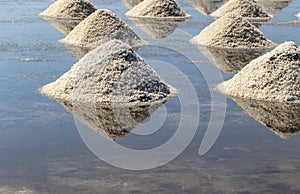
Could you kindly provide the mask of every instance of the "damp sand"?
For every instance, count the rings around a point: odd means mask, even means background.
[[[96,11],[96,9],[89,1],[85,0],[57,0],[48,8],[46,10],[39,14],[40,16],[58,19],[71,19],[82,20],[90,15],[94,12]]]
[[[259,49],[268,48],[275,46],[275,43],[266,38],[263,33],[246,19],[238,15],[229,13],[214,22],[201,31],[199,35],[195,36],[191,41],[192,43],[211,47],[232,48],[241,48],[246,49],[255,48]]]
[[[59,78],[54,82],[42,87],[40,91],[43,94],[55,99],[60,102],[88,104],[93,104],[103,106],[112,104],[116,105],[146,105],[154,103],[160,103],[166,101],[169,97],[173,97],[177,94],[176,90],[163,81],[155,71],[139,56],[134,52],[130,46],[118,40],[112,40],[98,47],[90,52],[77,63],[66,73]]]
[[[177,4],[174,0],[145,0],[140,3],[127,12],[125,15],[131,18],[155,19],[162,19],[179,20],[183,20],[191,17],[191,16],[185,13]]]
[[[87,47],[95,47],[100,44],[108,41],[113,39],[117,39],[122,41],[132,46],[139,46],[145,44],[145,42],[139,38],[139,36],[119,17],[109,10],[102,9],[96,11],[84,20],[79,24],[69,33],[67,37],[59,41],[65,44],[72,46]]]
[[[281,44],[270,52],[252,61],[247,65],[237,74],[231,79],[219,85],[217,89],[221,92],[230,96],[242,98],[266,101],[272,101],[288,103],[300,103],[300,48],[293,42],[286,42]]]

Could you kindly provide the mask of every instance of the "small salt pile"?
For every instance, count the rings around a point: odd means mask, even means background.
[[[265,101],[273,101],[289,103],[300,103],[300,48],[293,42],[286,42],[281,44],[270,52],[252,61],[230,80],[220,84],[217,88],[219,91],[230,96],[242,98],[253,99]]]
[[[122,0],[122,1],[127,7],[131,9],[132,8],[144,0]]]
[[[247,49],[252,48],[269,48],[275,45],[274,43],[266,38],[260,30],[252,24],[246,19],[238,15],[229,13],[214,22],[201,31],[201,33],[193,38],[191,41],[193,43],[212,47],[233,48],[243,48]]]
[[[57,0],[48,8],[46,10],[39,14],[40,16],[53,18],[58,19],[76,19],[81,20],[87,17],[93,13],[97,9],[87,0]]]
[[[42,87],[40,91],[43,94],[62,102],[71,103],[93,104],[103,106],[112,104],[117,105],[146,105],[154,103],[158,103],[166,101],[170,97],[175,96],[177,92],[174,88],[165,83],[153,69],[139,56],[134,52],[130,46],[118,40],[113,40],[103,44],[95,49],[91,51],[78,62],[66,73],[59,78],[54,82]]]
[[[300,12],[294,16],[296,16],[296,17],[300,18]]]
[[[109,10],[102,9],[96,11],[84,20],[73,29],[64,39],[59,41],[68,45],[84,47],[94,47],[102,43],[113,39],[117,39],[122,41],[132,46],[139,46],[145,43],[140,39],[136,33],[120,18]]]
[[[225,4],[220,8],[211,14],[212,17],[214,17],[218,18],[223,16],[227,13],[234,13],[246,18],[249,20],[255,20],[259,21],[261,20],[263,21],[268,20],[272,18],[272,16],[265,12],[261,6],[254,0],[231,0]]]
[[[191,17],[191,16],[187,14],[178,6],[174,0],[145,0],[140,3],[127,12],[125,15],[129,17],[137,18],[164,19],[181,20],[186,19]]]

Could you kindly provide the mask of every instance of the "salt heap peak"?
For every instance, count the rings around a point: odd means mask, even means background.
[[[254,0],[230,0],[220,8],[211,14],[212,17],[214,17],[218,18],[223,16],[227,13],[234,13],[246,18],[250,20],[268,20],[272,18],[272,16],[265,12],[263,8]]]
[[[246,19],[238,15],[234,14],[228,13],[211,24],[201,31],[201,33],[193,38],[191,42],[198,44],[212,47],[233,48],[243,48],[247,49],[252,48],[258,48],[260,49],[265,48],[269,48],[275,45],[272,41],[268,40],[259,29],[252,24]]]
[[[60,19],[77,19],[81,20],[87,17],[97,10],[96,9],[88,0],[57,0],[48,8],[40,14],[40,16],[53,18]]]
[[[237,74],[231,79],[221,84],[217,88],[218,90],[230,96],[266,101],[273,101],[289,103],[300,103],[300,48],[293,42],[285,42],[274,49],[270,52],[252,61],[247,65]]]
[[[191,16],[187,14],[178,6],[174,0],[144,0],[126,13],[126,16],[136,18],[143,18],[148,19],[146,18],[155,19],[166,19],[179,20],[183,20],[191,17]]]
[[[177,94],[177,91],[162,80],[159,76],[143,59],[134,52],[130,46],[118,40],[113,40],[103,44],[90,52],[78,62],[66,73],[59,78],[54,82],[47,85],[41,88],[41,93],[62,102],[68,103],[95,104],[96,106],[115,105],[149,105],[149,104],[165,102],[168,98],[173,97]]]
[[[140,39],[136,33],[122,20],[119,17],[109,10],[102,9],[96,11],[76,26],[64,39],[59,41],[68,45],[84,47],[95,47],[100,44],[108,41],[113,39],[117,39],[122,41],[132,46],[139,46],[145,43]]]

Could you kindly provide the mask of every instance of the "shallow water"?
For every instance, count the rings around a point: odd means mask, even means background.
[[[137,52],[170,84],[185,91],[185,85],[178,81],[187,77],[195,90],[198,98],[187,98],[190,110],[181,116],[180,100],[184,98],[184,94],[169,100],[144,122],[151,122],[151,118],[163,118],[163,111],[167,110],[167,120],[150,136],[140,136],[133,133],[151,133],[139,128],[133,129],[132,133],[116,141],[121,145],[138,150],[145,150],[162,144],[174,136],[180,119],[193,120],[195,113],[193,107],[199,103],[200,116],[196,132],[185,151],[169,163],[157,168],[139,171],[125,170],[109,165],[94,155],[83,141],[78,130],[78,124],[74,117],[58,103],[39,94],[37,89],[45,84],[53,81],[69,69],[77,60],[68,48],[58,42],[64,35],[49,23],[37,15],[53,2],[44,0],[7,1],[0,0],[1,5],[0,10],[0,117],[0,193],[13,193],[17,192],[34,193],[205,193],[300,193],[300,164],[299,135],[294,135],[288,139],[282,139],[249,115],[231,99],[227,99],[226,117],[220,135],[212,148],[203,157],[197,154],[207,128],[212,110],[210,90],[219,101],[212,106],[217,109],[222,109],[224,96],[213,91],[213,87],[219,83],[218,77],[219,73],[227,81],[233,74],[219,71],[212,61],[197,48],[188,41],[214,20],[210,16],[201,15],[188,1],[178,1],[182,8],[194,17],[184,22],[170,25],[163,32],[168,34],[146,34],[154,30],[142,31],[156,25],[150,25],[143,28],[126,18],[123,14],[129,9],[120,1],[104,0],[92,1],[97,8],[109,8],[127,22],[149,44],[139,48]],[[300,2],[295,0],[282,10],[267,24],[260,28],[270,40],[279,43],[292,39],[300,46],[300,26],[298,20],[294,15],[300,11]]]

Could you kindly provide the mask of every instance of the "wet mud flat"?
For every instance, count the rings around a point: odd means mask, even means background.
[[[8,1],[0,0],[1,5],[0,10],[0,99],[0,193],[185,193],[299,193],[300,157],[297,115],[299,111],[298,107],[287,107],[276,104],[277,109],[267,104],[256,102],[245,102],[228,98],[225,121],[220,135],[211,150],[203,156],[198,156],[198,150],[207,128],[212,110],[210,91],[214,92],[205,78],[211,78],[214,86],[220,83],[213,79],[214,74],[209,74],[211,68],[219,71],[226,81],[249,60],[262,54],[245,51],[241,53],[219,50],[203,50],[188,41],[215,20],[206,13],[223,4],[219,0],[211,4],[204,1],[195,7],[191,2],[180,0],[176,1],[192,18],[176,23],[165,22],[156,24],[152,21],[148,24],[131,20],[124,15],[129,10],[123,1],[100,0],[90,1],[98,8],[110,9],[120,17],[142,38],[150,44],[139,47],[136,52],[153,66],[156,71],[174,87],[180,87],[177,79],[186,76],[194,86],[199,98],[201,116],[195,136],[184,152],[171,162],[165,165],[151,170],[137,171],[124,170],[110,165],[97,158],[86,146],[77,129],[73,114],[58,103],[40,94],[37,89],[55,80],[69,69],[79,59],[65,46],[57,41],[66,37],[50,23],[37,15],[53,2],[42,0]],[[151,116],[138,109],[131,112],[141,123],[145,123],[152,117],[160,117],[164,108],[168,110],[168,121],[156,132],[146,138],[142,138],[134,134],[136,129],[115,141],[119,144],[134,149],[147,149],[164,143],[174,135],[181,116],[179,97],[170,99],[162,106],[154,108]],[[274,18],[258,28],[271,40],[277,43],[282,43],[288,40],[300,45],[300,25],[295,14],[299,13],[300,3],[296,0],[274,8],[270,7],[265,10],[272,10]],[[91,115],[111,122],[109,109],[98,109]],[[181,71],[163,71],[156,61],[165,64],[171,64]],[[80,108],[79,116],[83,123],[89,116],[89,109]],[[193,117],[192,112],[185,117]],[[279,126],[281,130],[271,130]],[[231,66],[236,63],[237,67]]]

